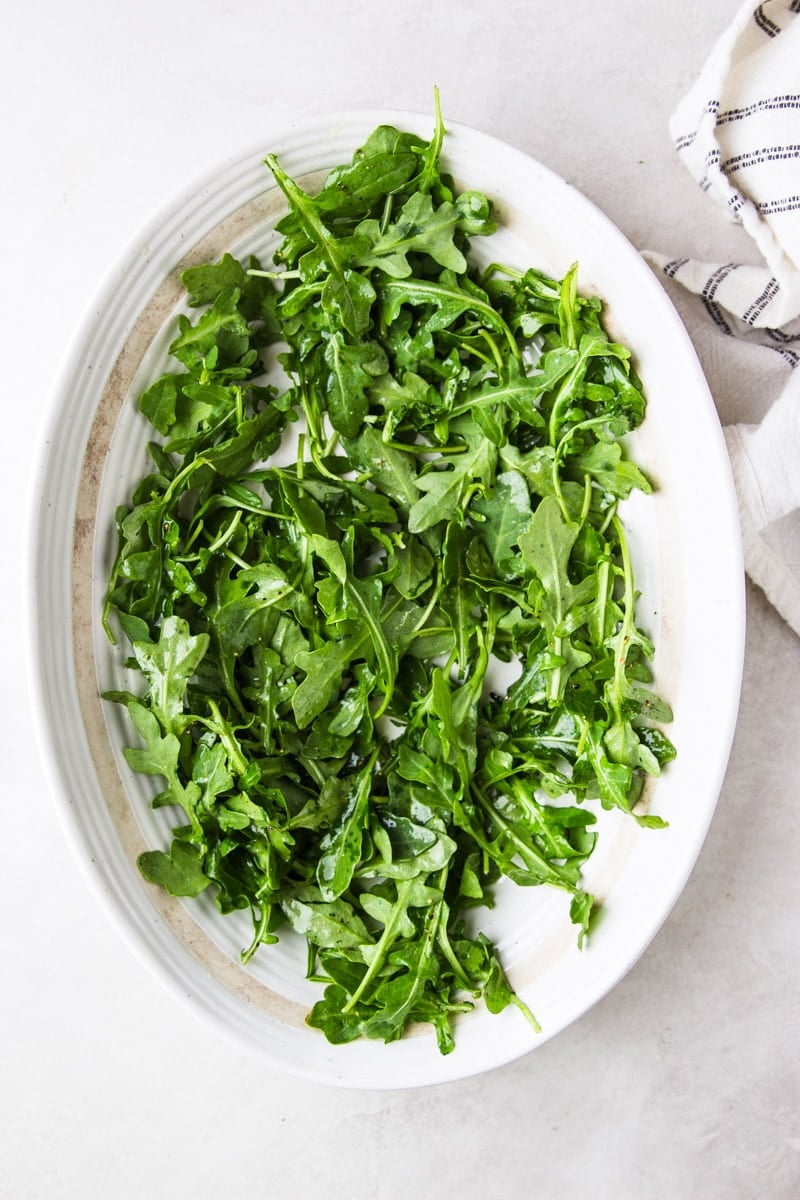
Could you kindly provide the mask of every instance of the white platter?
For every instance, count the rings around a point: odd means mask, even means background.
[[[604,297],[608,332],[632,348],[648,402],[647,420],[635,436],[634,455],[656,485],[656,493],[624,506],[641,592],[639,622],[656,641],[657,688],[676,712],[670,734],[680,753],[649,792],[650,807],[670,821],[667,831],[646,831],[616,813],[600,813],[598,847],[586,872],[587,885],[605,904],[589,946],[579,953],[561,893],[501,886],[498,904],[481,925],[495,940],[513,983],[535,1012],[544,1031],[536,1037],[515,1009],[494,1017],[480,1009],[458,1022],[455,1053],[441,1057],[426,1031],[389,1046],[368,1041],[334,1048],[303,1019],[320,990],[304,980],[305,950],[291,935],[241,967],[238,950],[248,942],[247,917],[221,917],[207,895],[185,904],[144,883],[134,863],[138,852],[165,843],[171,821],[167,810],[150,810],[148,781],[129,772],[120,753],[130,738],[120,709],[100,701],[99,692],[122,683],[120,664],[99,623],[105,583],[114,549],[113,512],[145,469],[148,428],[134,406],[135,395],[166,366],[166,349],[181,300],[180,272],[188,265],[253,251],[266,263],[278,241],[272,227],[285,206],[261,160],[270,150],[308,189],[353,152],[379,122],[431,136],[432,118],[404,112],[360,112],[303,122],[207,175],[134,243],[81,328],[57,385],[35,501],[32,625],[36,709],[52,780],[76,851],[122,931],[171,988],[248,1051],[301,1076],[348,1087],[401,1088],[450,1080],[493,1068],[537,1047],[579,1017],[626,974],[664,922],[697,858],[717,801],[736,720],[743,653],[744,591],[737,511],[727,456],[713,403],[686,332],[660,285],[632,246],[590,202],[544,167],[492,137],[451,124],[443,151],[447,166],[461,185],[484,191],[493,199],[502,229],[491,241],[491,257],[561,275],[578,260],[580,291]]]

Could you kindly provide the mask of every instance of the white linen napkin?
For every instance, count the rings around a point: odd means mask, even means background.
[[[748,0],[714,47],[698,79],[674,113],[669,126],[679,155],[704,191],[749,233],[764,260],[764,266],[701,262],[689,257],[669,260],[650,251],[645,257],[659,270],[692,336],[722,418],[738,495],[746,570],[794,630],[800,635],[800,370],[793,371],[800,361],[800,0],[766,0],[756,7]]]

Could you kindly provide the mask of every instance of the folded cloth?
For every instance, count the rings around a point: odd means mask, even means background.
[[[722,418],[738,493],[746,570],[786,620],[800,635],[800,373],[792,371],[800,362],[800,0],[766,0],[756,7],[748,0],[714,47],[698,79],[674,113],[669,126],[679,155],[705,192],[749,233],[764,260],[764,266],[704,262],[649,253],[645,256],[661,273],[692,334]],[[696,301],[678,300],[673,280],[695,295]]]

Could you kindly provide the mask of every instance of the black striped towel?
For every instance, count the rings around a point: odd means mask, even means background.
[[[692,308],[679,305],[692,333],[723,420],[735,417],[725,429],[739,500],[746,569],[796,632],[800,633],[800,370],[791,370],[800,363],[800,0],[766,0],[756,7],[748,0],[715,46],[699,78],[676,111],[669,125],[680,157],[705,192],[749,233],[763,258],[764,266],[701,262],[689,257],[670,259],[648,252],[651,265],[698,297]],[[765,397],[777,396],[762,419]]]

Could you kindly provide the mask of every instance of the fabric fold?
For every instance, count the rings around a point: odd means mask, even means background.
[[[750,388],[750,418],[728,426],[725,431],[739,502],[746,570],[792,627],[800,634],[800,371],[793,373],[800,357],[800,0],[766,0],[756,7],[748,0],[716,43],[700,75],[671,118],[670,129],[679,156],[704,192],[750,235],[764,262],[759,266],[735,262],[709,263],[690,256],[671,258],[648,251],[645,256],[657,271],[697,296],[700,302],[687,322],[721,414],[748,408],[748,395],[723,395],[718,381],[725,379],[724,388]],[[752,357],[752,371],[727,374],[703,356],[713,340],[702,323],[740,348]],[[774,369],[785,375],[782,392],[764,417],[758,394],[759,374],[763,369],[763,346],[773,352]],[[720,354],[718,338],[712,354]]]

